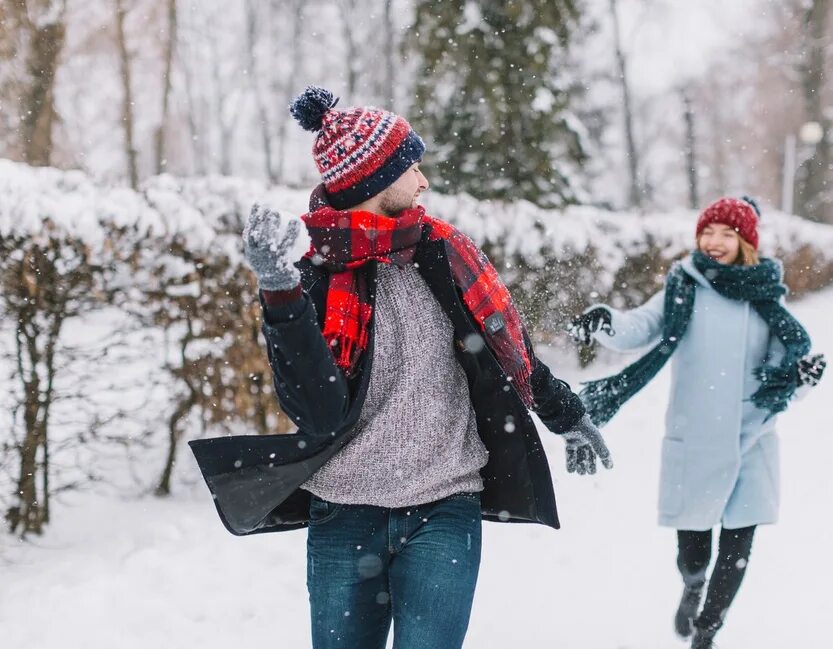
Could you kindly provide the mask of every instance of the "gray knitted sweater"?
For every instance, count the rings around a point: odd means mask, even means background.
[[[455,358],[452,325],[414,265],[399,267],[392,264],[379,264],[374,317],[374,348],[368,393],[357,425],[359,429],[354,439],[301,486],[317,496],[331,502],[389,507],[406,507],[437,500],[456,493],[481,491],[484,487],[478,470],[487,464],[488,452],[479,437],[465,372]]]

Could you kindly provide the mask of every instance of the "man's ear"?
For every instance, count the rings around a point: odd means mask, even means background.
[[[312,192],[309,201],[309,211],[312,212],[322,208],[331,206],[323,183],[320,183]]]

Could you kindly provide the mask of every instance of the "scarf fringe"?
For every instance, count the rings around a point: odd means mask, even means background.
[[[346,336],[338,334],[325,337],[326,340],[334,356],[337,366],[344,371],[348,372],[352,365],[353,354],[355,350],[356,346],[353,340]]]
[[[785,366],[762,366],[756,369],[754,374],[762,384],[749,400],[757,407],[770,412],[770,417],[785,410],[796,391],[798,376],[796,363]]]
[[[525,405],[530,409],[535,405],[531,385],[531,366],[528,360],[528,355],[521,357],[517,354],[517,347],[508,334],[504,335],[499,334],[488,337],[490,347],[495,355],[499,360],[504,370],[511,379],[512,383]],[[507,366],[510,361],[512,366]]]
[[[584,383],[584,387],[579,394],[587,412],[594,424],[601,426],[609,422],[625,402],[644,387],[656,374],[666,361],[670,354],[666,352],[667,346],[661,343],[650,352],[627,367],[619,374],[601,379]]]

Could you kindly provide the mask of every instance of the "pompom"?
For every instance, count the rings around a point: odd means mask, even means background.
[[[338,102],[339,98],[335,98],[331,92],[318,86],[308,86],[301,94],[294,99],[289,108],[291,114],[306,131],[321,131],[323,119],[327,111],[335,107]]]
[[[749,204],[754,210],[756,214],[759,219],[761,218],[761,212],[759,207],[756,201],[751,197],[747,195],[742,195],[741,200]]]

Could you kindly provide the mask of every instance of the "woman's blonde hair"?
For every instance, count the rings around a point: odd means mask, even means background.
[[[748,241],[738,234],[739,246],[739,253],[734,263],[738,265],[748,266],[760,264],[760,258],[758,252]]]
[[[734,265],[750,266],[760,264],[760,258],[757,250],[735,230],[739,244],[739,249],[738,254],[733,264]],[[700,249],[700,235],[696,239],[697,248]]]

